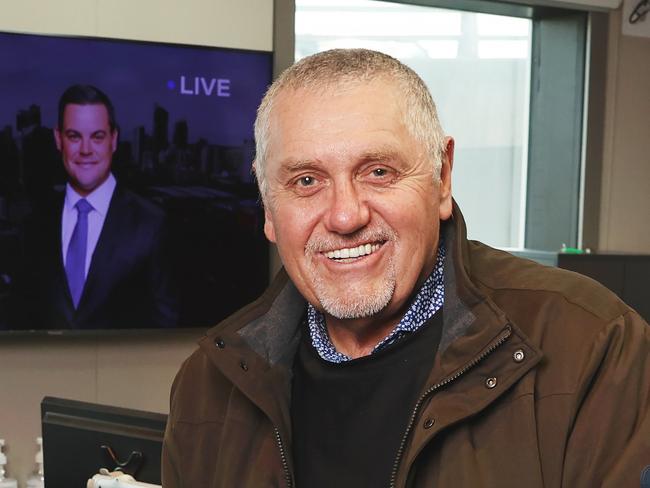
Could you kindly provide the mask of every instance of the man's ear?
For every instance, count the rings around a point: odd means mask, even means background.
[[[276,235],[272,215],[270,211],[265,204],[265,215],[264,232],[267,238],[271,242],[276,243]]]
[[[58,126],[53,129],[53,131],[56,144],[58,150],[61,151],[61,141],[62,135],[58,127]]]
[[[439,210],[440,220],[447,220],[452,215],[452,207],[451,174],[452,174],[454,151],[455,143],[452,137],[446,136],[444,142],[445,148],[442,157],[442,162],[440,175],[439,194],[440,203]]]

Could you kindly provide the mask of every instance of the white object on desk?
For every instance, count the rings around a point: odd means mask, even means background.
[[[44,488],[44,482],[43,459],[43,442],[41,437],[37,437],[36,440],[39,449],[35,457],[35,461],[37,466],[37,470],[29,477],[26,483],[26,488]]]
[[[17,488],[17,480],[9,478],[5,478],[5,471],[4,467],[7,463],[7,459],[2,449],[5,443],[4,439],[0,439],[0,488]]]
[[[159,485],[150,484],[136,481],[132,476],[118,472],[109,473],[107,469],[101,469],[99,474],[94,475],[89,481],[88,479],[87,488],[163,488]]]

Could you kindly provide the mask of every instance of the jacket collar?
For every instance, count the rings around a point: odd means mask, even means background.
[[[445,281],[445,300],[443,312],[443,329],[436,360],[443,374],[448,374],[476,356],[485,345],[502,332],[509,322],[505,315],[478,287],[472,278],[470,243],[467,239],[465,221],[455,201],[454,200],[452,218],[441,226],[448,249],[449,258],[445,263],[444,277]]]
[[[290,439],[290,429],[291,423],[289,413],[291,382],[291,369],[300,338],[300,324],[306,309],[306,302],[289,279],[285,271],[281,270],[267,290],[260,298],[209,330],[199,345],[211,362],[245,395],[267,415],[283,439]]]

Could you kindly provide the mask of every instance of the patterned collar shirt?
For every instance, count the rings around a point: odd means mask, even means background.
[[[436,262],[433,271],[419,290],[413,302],[398,324],[391,333],[376,345],[371,354],[376,352],[394,343],[406,335],[414,332],[421,328],[436,312],[442,308],[444,301],[444,268],[445,250],[444,243],[440,239]],[[340,363],[352,360],[348,356],[336,350],[328,335],[324,315],[315,309],[312,305],[308,303],[307,320],[312,344],[322,359],[335,363]]]

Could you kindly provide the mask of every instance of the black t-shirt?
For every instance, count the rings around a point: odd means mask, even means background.
[[[442,325],[442,310],[419,329],[372,355],[342,363],[331,363],[320,358],[313,346],[306,326],[295,361],[291,408],[296,484],[297,488],[353,488],[370,487],[375,488],[388,486],[396,455],[413,409],[431,369],[439,343]]]

